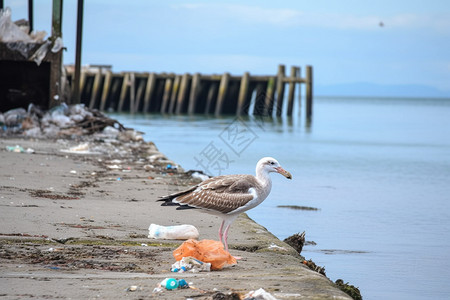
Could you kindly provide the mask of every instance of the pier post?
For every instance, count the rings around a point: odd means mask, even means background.
[[[265,116],[271,116],[273,111],[273,109],[275,88],[276,77],[270,77],[267,83],[267,85],[265,97],[264,108],[262,111],[262,115]]]
[[[208,92],[206,101],[205,110],[205,114],[209,114],[213,105],[213,98],[216,92],[217,88],[217,84],[213,82],[211,82]],[[217,103],[216,104],[217,106]]]
[[[135,88],[135,73],[131,73],[130,75],[130,79],[129,83],[130,87],[130,101],[129,110],[131,114],[134,114],[135,112],[136,107],[135,106],[135,95],[136,97]]]
[[[236,113],[239,116],[243,114],[244,112],[244,108],[247,97],[249,86],[250,77],[250,73],[249,72],[245,72],[242,77],[241,80],[239,92],[237,108]]]
[[[164,92],[162,100],[161,108],[160,112],[165,114],[170,100],[170,94],[172,89],[172,85],[173,79],[171,78],[167,78],[165,82],[164,88]]]
[[[284,79],[285,77],[285,66],[283,65],[279,65],[278,68],[277,79],[276,94],[277,92],[276,103],[276,115],[278,116],[282,116],[283,102],[285,87]]]
[[[147,81],[144,98],[144,105],[143,112],[146,113],[148,112],[150,104],[151,97],[155,88],[156,78],[156,74],[153,72],[148,75]]]
[[[228,88],[230,78],[230,74],[228,73],[224,73],[221,78],[219,88],[215,110],[215,115],[218,116],[222,113],[222,111]]]
[[[184,104],[186,97],[188,85],[189,75],[189,73],[184,73],[181,79],[181,80],[178,97],[177,100],[176,110],[176,114],[179,114],[184,112],[183,110]]]
[[[95,104],[101,79],[102,75],[102,68],[99,68],[97,73],[95,74],[93,86],[90,99],[89,108],[92,109],[95,107]]]
[[[306,118],[307,120],[311,120],[312,116],[312,111],[313,111],[312,107],[313,103],[313,71],[312,66],[307,65],[309,66],[306,66],[306,102],[305,106],[306,114]]]
[[[127,89],[129,85],[129,79],[130,75],[129,73],[125,73],[123,80],[122,87],[120,95],[119,102],[117,110],[119,113],[122,112],[123,105],[125,100]]]
[[[105,111],[106,101],[107,100],[111,84],[112,78],[112,72],[111,70],[107,70],[105,76],[103,88],[101,97],[100,108],[99,106],[100,111]]]
[[[199,91],[200,85],[200,73],[195,73],[193,76],[191,84],[191,88],[190,92],[188,108],[188,114],[194,114],[195,112],[197,97]]]
[[[297,77],[298,79],[299,67],[292,66],[290,70],[290,78],[288,94],[288,105],[287,114],[288,116],[292,116],[294,104],[295,92],[295,88],[297,83],[296,81]]]
[[[119,93],[120,95],[120,78],[115,78],[117,79],[112,81],[111,96],[113,97],[117,94]],[[117,109],[118,105],[119,104],[114,101],[110,103],[110,107],[105,108],[108,109],[113,109],[115,112]]]
[[[168,113],[170,114],[174,113],[176,102],[181,80],[181,76],[176,74],[172,89],[171,98],[170,102],[169,107]]]
[[[79,85],[80,83],[79,90],[79,94],[80,100],[84,88],[86,84],[86,71],[81,69],[80,78]],[[80,103],[80,101],[76,102],[73,103]]]
[[[145,88],[145,82],[142,77],[139,81],[139,83],[136,95],[135,112],[138,112],[141,105],[141,100],[143,97],[144,92]]]

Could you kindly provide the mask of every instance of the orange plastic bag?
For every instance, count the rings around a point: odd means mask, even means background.
[[[222,243],[218,241],[210,240],[203,240],[199,241],[191,239],[189,239],[177,248],[173,253],[174,258],[178,261],[185,257],[191,256],[203,262],[207,263],[211,263],[211,270],[218,270],[222,269],[225,264],[235,264],[238,262],[236,260],[229,252],[225,251]]]

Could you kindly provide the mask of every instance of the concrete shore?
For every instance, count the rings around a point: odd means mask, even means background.
[[[176,211],[173,207],[161,207],[157,201],[158,197],[195,183],[195,179],[183,172],[182,168],[167,169],[168,164],[174,165],[153,144],[138,140],[93,138],[84,141],[66,140],[36,140],[17,138],[1,138],[0,143],[0,223],[0,295],[2,299],[95,299],[144,299],[154,297],[160,299],[229,299],[262,288],[278,299],[351,299],[348,295],[339,290],[329,279],[305,266],[296,251],[243,214],[231,227],[229,235],[230,253],[243,258],[236,264],[219,271],[195,273],[170,273],[170,267],[175,261],[171,253],[182,241],[147,239],[148,228],[151,223],[163,225],[192,224],[198,228],[201,239],[216,239],[221,219],[195,210]],[[195,289],[180,289],[153,294],[154,288],[166,277],[184,278],[188,282],[192,282]],[[17,146],[34,150],[33,154],[6,151],[6,146]],[[82,151],[62,152],[83,143]],[[229,298],[218,298],[219,291]],[[136,291],[130,291],[129,286],[136,286]]]

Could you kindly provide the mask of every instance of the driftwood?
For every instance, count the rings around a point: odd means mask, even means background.
[[[76,127],[82,128],[87,134],[93,134],[102,131],[105,127],[110,126],[116,128],[120,131],[124,131],[128,129],[122,125],[120,122],[105,115],[96,109],[85,108],[92,113],[92,116],[88,116],[83,120],[68,128],[65,129]]]

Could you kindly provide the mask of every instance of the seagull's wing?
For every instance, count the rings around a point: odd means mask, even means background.
[[[229,213],[245,205],[249,202],[256,199],[257,196],[255,190],[259,185],[259,183],[253,175],[226,175],[224,176],[219,176],[208,179],[196,186],[174,197],[172,201],[183,206],[184,205],[192,207],[212,210],[223,213]]]

